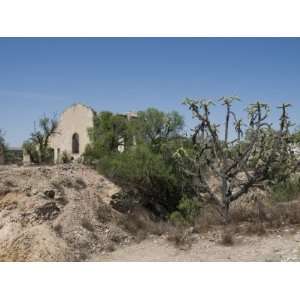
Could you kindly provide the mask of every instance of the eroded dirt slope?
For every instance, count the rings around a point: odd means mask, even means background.
[[[74,164],[49,167],[0,167],[0,261],[85,261],[94,253],[101,253],[113,248],[115,244],[124,244],[129,243],[131,237],[117,225],[120,215],[108,205],[112,195],[120,189],[105,178],[99,175],[93,170],[83,166]]]

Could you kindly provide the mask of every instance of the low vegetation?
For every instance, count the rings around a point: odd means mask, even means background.
[[[270,114],[270,106],[261,102],[257,102],[247,108],[248,116],[248,124],[234,113],[233,104],[240,99],[236,97],[223,97],[216,102],[205,100],[195,101],[188,98],[184,101],[197,123],[190,136],[183,132],[184,124],[183,117],[176,112],[165,113],[153,108],[138,113],[136,118],[130,119],[107,112],[99,113],[95,118],[94,128],[90,130],[91,143],[88,147],[84,156],[86,163],[94,165],[98,170],[123,187],[123,202],[137,203],[150,211],[160,219],[168,220],[172,224],[179,227],[198,226],[205,223],[200,221],[212,207],[219,217],[218,221],[213,217],[215,223],[239,222],[239,218],[245,221],[262,220],[262,211],[256,203],[251,213],[244,211],[242,205],[240,211],[230,209],[233,203],[247,201],[262,189],[274,203],[296,199],[300,190],[299,178],[295,175],[297,171],[297,158],[292,150],[297,136],[290,133],[292,125],[288,113],[289,104],[284,104],[279,107],[280,114],[279,125],[276,129],[268,119]],[[225,109],[225,124],[216,124],[212,117],[212,109],[217,103]],[[255,203],[260,202],[256,198]]]
[[[184,228],[185,227],[180,227],[176,226],[178,227],[173,227],[167,234],[167,240],[173,244],[173,245],[181,250],[187,250],[191,248],[193,243],[193,238],[190,231],[189,230]]]
[[[23,155],[23,153],[21,149],[13,149],[9,148],[7,143],[5,139],[5,135],[3,130],[0,129],[0,164],[7,164],[5,165],[13,164],[22,165]]]
[[[233,246],[234,244],[234,235],[232,231],[231,230],[227,230],[225,229],[222,235],[221,240],[221,244],[225,246]]]
[[[286,202],[295,200],[299,197],[300,193],[300,177],[296,175],[284,181],[279,182],[271,186],[271,197],[274,202]]]
[[[4,133],[0,128],[0,149],[1,153],[0,154],[4,155],[6,147],[6,143],[4,135]]]

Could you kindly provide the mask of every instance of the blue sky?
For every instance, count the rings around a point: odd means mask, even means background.
[[[93,107],[96,111],[107,110],[122,112],[142,110],[148,107],[156,107],[164,111],[177,110],[183,114],[188,124],[192,124],[189,112],[180,104],[184,97],[199,98],[216,98],[226,95],[238,95],[244,101],[236,107],[243,114],[242,107],[258,99],[262,99],[274,107],[283,101],[294,104],[291,114],[295,122],[299,123],[300,111],[300,38],[90,38],[0,38],[0,128],[6,132],[6,138],[11,146],[20,146],[33,129],[33,122],[45,113],[49,115],[60,112],[67,106],[76,102],[82,102]],[[219,122],[223,114],[218,108],[214,116]],[[275,124],[279,113],[273,112],[272,120]]]

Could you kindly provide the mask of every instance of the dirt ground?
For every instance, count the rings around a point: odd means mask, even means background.
[[[109,203],[112,195],[119,191],[119,188],[93,170],[81,165],[72,164],[56,166],[0,167],[0,261],[84,261],[89,258],[92,253],[99,253],[114,248],[114,244],[120,245],[130,243],[131,236],[118,225],[119,214],[110,207]]]
[[[287,262],[300,261],[300,228],[293,227],[270,233],[265,236],[235,236],[233,246],[225,246],[220,243],[220,231],[212,232],[199,237],[199,235],[195,236],[195,241],[189,250],[181,250],[177,248],[163,237],[158,239],[154,237],[137,244],[123,247],[112,253],[104,255],[97,255],[92,258],[92,261],[146,262],[239,262]]]
[[[0,166],[0,261],[133,261],[162,261],[206,261],[210,262],[227,261],[300,261],[300,227],[288,227],[270,231],[264,236],[235,234],[233,246],[225,246],[220,243],[223,230],[217,227],[206,233],[192,235],[193,242],[191,248],[182,250],[177,247],[168,239],[166,234],[159,237],[152,235],[138,243],[135,235],[124,227],[124,216],[112,208],[109,204],[114,194],[121,189],[89,167],[73,164],[69,165],[28,167]]]

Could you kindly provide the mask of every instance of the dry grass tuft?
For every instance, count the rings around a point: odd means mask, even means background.
[[[147,238],[149,231],[149,227],[150,227],[147,219],[137,213],[134,213],[127,215],[122,218],[119,220],[119,224],[122,228],[133,236],[139,242]]]
[[[169,225],[165,222],[159,221],[161,222],[156,222],[151,219],[149,215],[145,210],[141,209],[136,209],[127,215],[123,216],[118,222],[119,227],[120,226],[134,237],[136,241],[140,242],[148,237],[149,234],[160,236],[167,232]]]
[[[263,223],[259,222],[257,223],[253,223],[247,224],[245,233],[249,235],[255,235],[262,236],[267,234],[266,229]]]
[[[172,243],[175,247],[180,249],[181,250],[188,250],[192,247],[193,239],[191,233],[191,231],[183,228],[184,227],[173,227],[171,231],[169,231],[167,236],[167,240]]]
[[[113,242],[110,243],[106,246],[104,250],[107,252],[113,252],[117,249],[116,248]]]
[[[225,246],[233,246],[234,244],[234,234],[232,230],[225,229],[221,237],[221,244]]]

